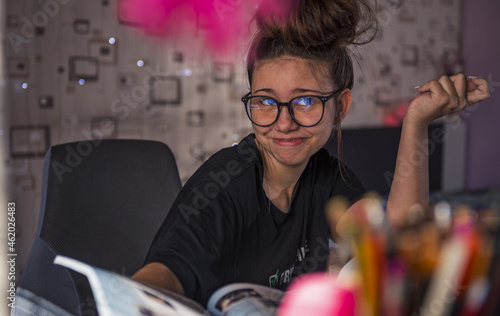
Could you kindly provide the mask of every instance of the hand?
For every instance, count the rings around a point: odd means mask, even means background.
[[[490,97],[488,82],[487,83],[486,79],[474,77],[469,77],[469,79],[467,82],[467,102],[469,105],[477,103],[487,99]]]
[[[487,81],[485,79],[470,77],[468,81],[464,74],[449,76],[443,76],[437,80],[430,81],[424,85],[417,88],[419,95],[414,98],[409,107],[407,113],[407,118],[423,123],[427,124],[436,119],[461,110],[467,106],[487,99],[490,95]]]

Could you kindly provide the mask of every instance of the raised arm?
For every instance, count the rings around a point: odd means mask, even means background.
[[[394,177],[387,204],[387,215],[391,224],[396,225],[402,224],[406,214],[413,205],[420,205],[425,211],[429,205],[428,151],[427,147],[428,137],[428,124],[436,119],[461,110],[467,106],[489,98],[488,84],[485,79],[470,77],[468,81],[463,73],[449,77],[443,76],[437,80],[431,81],[422,86],[416,88],[419,93],[411,102],[404,118]]]

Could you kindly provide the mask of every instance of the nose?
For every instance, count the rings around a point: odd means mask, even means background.
[[[277,120],[274,124],[277,129],[281,131],[284,131],[293,130],[299,127],[299,125],[293,121],[288,108],[286,105],[281,105],[280,112]]]

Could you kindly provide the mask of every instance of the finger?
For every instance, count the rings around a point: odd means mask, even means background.
[[[462,107],[460,106],[465,106],[465,95],[462,103],[461,101],[454,82],[453,82],[451,77],[444,75],[437,80],[442,85],[448,96],[448,102],[444,103],[446,110],[452,113],[457,111]],[[453,77],[454,80],[457,80],[457,84],[460,80],[457,77]]]
[[[438,80],[432,80],[423,85],[415,88],[420,93],[413,99],[412,104],[419,104],[415,106],[420,110],[418,115],[423,115],[425,119],[429,122],[441,116],[445,113],[451,111],[444,107],[449,101],[450,97],[441,84]]]
[[[433,80],[420,87],[417,88],[417,92],[424,93],[426,92],[430,94],[430,99],[432,100],[441,107],[443,112],[448,114],[455,112],[458,107],[458,95],[455,88],[453,83],[448,76],[443,76],[437,80]]]
[[[490,97],[489,86],[487,81],[484,78],[470,77],[467,83],[467,100],[469,104],[477,103],[486,99]]]
[[[432,80],[421,86],[416,87],[416,89],[419,93],[423,94],[424,93],[429,93],[432,99],[433,98],[434,98],[441,94],[446,92],[443,88],[441,84],[436,80]]]
[[[432,80],[423,85],[415,88],[421,94],[415,98],[427,98],[427,100],[440,104],[447,104],[449,97],[442,85],[438,80]]]
[[[457,94],[458,107],[457,107],[456,111],[458,111],[464,108],[468,104],[467,99],[468,83],[465,74],[461,73],[456,75],[450,76],[450,80],[453,82],[454,88]]]

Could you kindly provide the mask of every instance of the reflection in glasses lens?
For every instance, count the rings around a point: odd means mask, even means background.
[[[312,126],[318,124],[323,115],[324,109],[323,101],[318,96],[302,96],[294,98],[290,102],[282,104],[276,101],[275,99],[263,96],[254,96],[248,98],[246,105],[246,110],[251,121],[255,124],[261,126],[268,126],[272,124],[277,120],[279,113],[279,107],[282,105],[287,106],[291,117],[298,124],[302,126]]]

